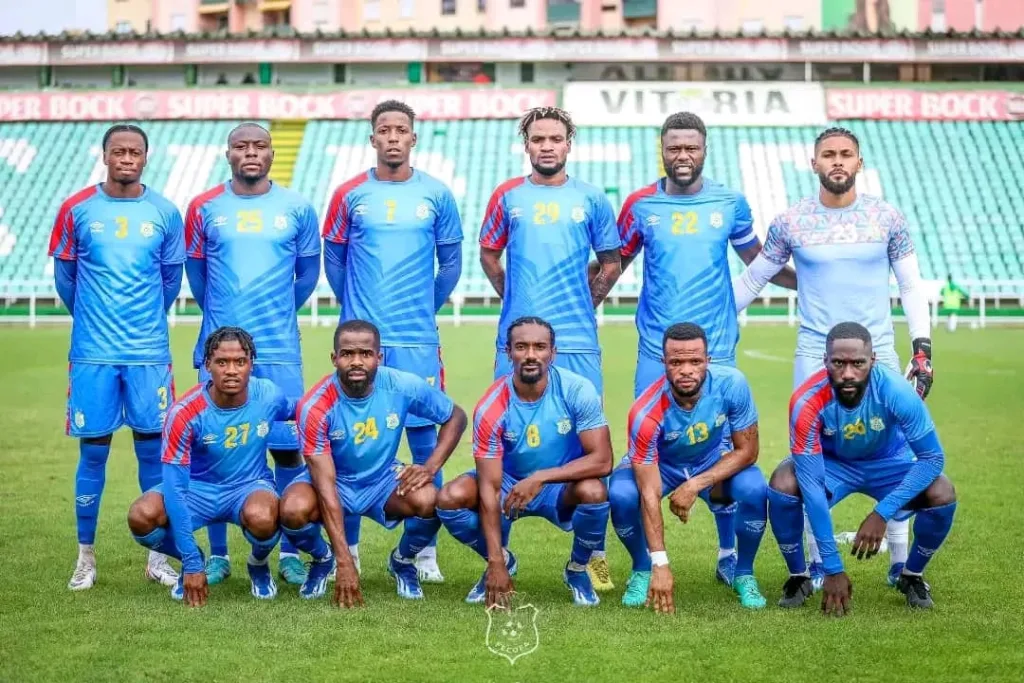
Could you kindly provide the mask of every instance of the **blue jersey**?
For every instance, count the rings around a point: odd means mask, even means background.
[[[173,405],[166,420],[163,433],[162,460],[163,464],[190,466],[189,480],[224,486],[232,486],[260,480],[273,481],[273,476],[267,464],[267,439],[273,422],[294,419],[296,403],[287,399],[283,391],[271,381],[253,377],[249,381],[247,402],[238,408],[222,409],[215,405],[205,384],[194,387]]]
[[[439,180],[416,169],[411,178],[403,182],[380,181],[373,168],[341,185],[333,194],[323,228],[324,240],[348,246],[341,320],[364,319],[378,326],[383,346],[439,346],[439,339],[436,325],[434,302],[435,253],[437,245],[456,244],[463,240],[461,220],[452,192]]]
[[[708,351],[713,361],[733,362],[739,334],[727,252],[728,242],[737,250],[756,244],[750,206],[742,194],[705,178],[701,190],[693,195],[670,195],[665,192],[663,180],[634,192],[623,205],[618,221],[624,259],[635,257],[643,250],[643,278],[636,318],[641,352],[653,359],[662,356],[662,335],[671,324],[684,321],[694,322],[704,329],[708,338]]]
[[[168,200],[146,186],[139,198],[122,199],[108,196],[99,184],[84,189],[68,198],[61,206],[51,234],[48,254],[62,260],[77,261],[76,288],[69,360],[75,362],[134,365],[171,362],[161,266],[181,265],[185,259],[182,220],[179,210]]]
[[[317,218],[313,206],[299,194],[274,183],[269,192],[261,195],[236,195],[229,182],[225,182],[196,197],[188,208],[185,227],[188,258],[206,259],[207,280],[201,328],[193,356],[195,368],[203,363],[203,346],[208,335],[220,326],[238,326],[250,333],[256,345],[259,363],[299,364],[301,359],[294,289],[296,261],[299,257],[320,256],[320,244]]]
[[[481,247],[496,250],[507,250],[504,292],[496,343],[499,350],[506,348],[508,326],[517,318],[528,315],[538,316],[550,323],[555,330],[558,349],[564,352],[599,353],[596,318],[590,290],[587,269],[591,252],[618,250],[621,246],[611,205],[602,191],[594,186],[572,177],[560,186],[535,185],[528,177],[518,177],[505,182],[494,191],[488,204],[479,237]]]
[[[635,464],[659,464],[672,469],[697,468],[719,458],[723,451],[723,438],[726,426],[733,433],[746,429],[757,422],[758,416],[751,390],[745,376],[735,368],[717,365],[708,367],[706,378],[696,405],[690,410],[685,410],[676,402],[667,379],[663,377],[654,383],[634,402],[628,417],[628,449],[627,460]]]
[[[796,355],[820,358],[824,356],[826,336],[832,327],[842,321],[859,321],[870,331],[875,351],[882,362],[898,367],[890,302],[890,265],[914,253],[914,248],[903,214],[879,197],[859,195],[853,204],[843,209],[831,209],[823,206],[817,197],[805,198],[774,219],[769,228],[762,254],[770,262],[783,266],[792,256],[798,277],[798,314],[800,321]]]
[[[388,476],[400,444],[407,418],[410,414],[440,424],[450,419],[454,406],[452,400],[421,378],[413,374],[382,366],[378,368],[372,392],[364,398],[354,399],[346,395],[336,374],[325,377],[300,400],[297,413],[299,442],[303,457],[314,457],[330,454],[334,461],[338,483],[355,490],[371,487],[383,477]]]
[[[825,369],[818,371],[794,392],[790,404],[790,446],[792,455],[821,455],[846,461],[889,459],[913,459],[914,455],[909,443],[931,443],[936,434],[934,424],[924,403],[910,384],[898,373],[876,362],[871,370],[868,385],[861,401],[854,408],[847,408],[837,401]]]
[[[550,365],[547,386],[541,398],[533,403],[521,400],[515,392],[512,376],[508,375],[494,382],[477,405],[474,412],[473,453],[476,459],[501,459],[504,473],[517,481],[528,477],[538,470],[558,467],[583,455],[579,433],[608,425],[601,401],[593,384],[581,376]]]

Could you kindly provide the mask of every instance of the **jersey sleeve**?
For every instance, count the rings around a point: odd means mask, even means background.
[[[339,244],[348,244],[348,230],[350,221],[348,199],[349,189],[343,185],[335,191],[329,203],[327,212],[324,220],[322,233],[324,240]]]
[[[176,207],[172,206],[166,210],[166,233],[161,248],[161,264],[166,265],[177,265],[185,262],[186,258],[184,228],[181,215]]]
[[[595,253],[613,250],[620,250],[622,244],[615,218],[614,210],[605,194],[596,192],[590,196],[591,210],[589,214],[589,225],[591,245]]]
[[[935,426],[925,403],[908,382],[895,378],[887,382],[890,396],[888,403],[888,409],[895,419],[908,442],[912,445],[934,435],[936,431]]]
[[[744,430],[758,422],[758,415],[751,389],[747,380],[743,375],[737,373],[732,379],[726,393],[728,404],[727,415],[731,431],[735,432]]]
[[[486,405],[482,403],[474,410],[473,427],[473,454],[475,459],[502,459],[504,452],[502,437],[504,432],[505,410],[496,406],[492,403]]]
[[[192,414],[183,405],[179,404],[173,407],[165,422],[162,438],[161,459],[162,464],[189,466],[191,462],[193,433]]]
[[[594,385],[585,379],[575,384],[573,391],[569,397],[569,402],[577,433],[608,426],[601,399]]]
[[[288,397],[280,386],[274,383],[270,397],[271,413],[273,421],[291,421],[295,419],[296,415],[297,401]]]
[[[494,250],[501,250],[505,248],[508,240],[509,232],[508,217],[504,201],[505,189],[499,186],[492,195],[487,205],[479,236],[479,243],[481,247]]]
[[[459,243],[463,241],[463,235],[462,222],[454,196],[448,188],[444,186],[441,190],[437,199],[437,213],[434,226],[435,234],[435,243],[439,245]]]
[[[312,457],[331,453],[328,436],[330,428],[330,412],[325,404],[316,398],[304,397],[299,403],[297,409],[297,431],[302,457]]]
[[[77,241],[75,229],[75,221],[73,206],[69,200],[64,202],[60,208],[52,228],[48,251],[49,256],[68,261],[77,261]]]
[[[741,194],[737,193],[734,205],[734,213],[732,227],[730,234],[730,241],[734,248],[739,249],[751,244],[758,239],[753,229],[753,220],[751,208],[745,196]]]
[[[405,392],[409,398],[409,413],[417,417],[428,420],[437,424],[443,424],[449,420],[454,409],[454,403],[449,397],[439,390],[431,386],[423,379],[419,377],[410,377],[405,388]]]
[[[297,253],[299,257],[319,256],[321,252],[321,244],[318,219],[314,207],[309,203],[304,203],[298,208],[296,216],[297,224]]]
[[[657,444],[662,431],[662,423],[654,410],[641,410],[635,412],[631,411],[628,439],[628,451],[627,456],[632,464],[658,464]]]
[[[638,202],[626,201],[620,212],[617,222],[621,246],[619,255],[623,258],[631,258],[639,254],[643,247],[642,225],[637,216],[636,210]]]
[[[892,227],[890,229],[888,245],[888,255],[890,263],[896,262],[914,253],[914,247],[912,239],[903,214],[894,210],[894,219]]]
[[[783,214],[775,218],[770,225],[766,237],[766,241],[761,253],[767,260],[777,265],[785,265],[792,255],[792,246],[789,232],[788,221]]]
[[[186,212],[184,230],[184,238],[187,257],[200,259],[205,258],[205,245],[206,241],[205,226],[202,205],[197,196],[190,204]]]
[[[793,397],[793,403],[790,413],[790,451],[793,456],[810,455],[822,455],[822,449],[821,440],[822,410],[831,399],[831,387],[827,384],[811,393]]]

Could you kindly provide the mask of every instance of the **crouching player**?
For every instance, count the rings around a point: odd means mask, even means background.
[[[506,548],[512,522],[520,517],[540,516],[574,536],[571,556],[562,576],[577,606],[592,606],[600,603],[586,568],[593,552],[604,538],[609,512],[606,485],[600,480],[611,472],[612,450],[609,431],[597,390],[588,379],[555,366],[555,332],[550,324],[537,317],[522,317],[508,327],[507,351],[514,369],[494,383],[475,407],[473,449],[477,471],[462,475],[445,486],[438,497],[438,514],[453,537],[469,546],[488,562],[485,572],[466,597],[468,603],[505,604],[513,586],[510,578],[517,570],[517,558]]]
[[[335,332],[332,361],[337,371],[322,380],[299,401],[297,422],[301,450],[309,469],[288,486],[281,502],[283,531],[297,547],[314,558],[299,594],[306,599],[324,596],[330,571],[336,567],[335,601],[346,608],[362,603],[358,573],[344,532],[344,518],[350,514],[369,518],[391,530],[405,519],[403,535],[388,560],[389,573],[396,579],[398,596],[408,599],[423,599],[415,559],[436,535],[441,525],[435,513],[437,491],[432,481],[456,447],[467,425],[466,413],[441,391],[416,375],[380,365],[382,359],[379,330],[372,323],[359,319],[343,322]],[[441,425],[433,452],[423,464],[403,465],[396,456],[408,418],[417,417]],[[324,542],[320,529],[321,520],[327,531],[331,547]]]
[[[267,560],[279,538],[278,503],[273,477],[266,460],[267,439],[273,422],[293,419],[296,405],[271,381],[250,376],[256,351],[251,335],[237,327],[220,327],[206,338],[203,361],[211,380],[192,389],[173,405],[168,415],[162,437],[162,483],[142,495],[130,508],[127,522],[136,540],[143,546],[181,560],[183,569],[170,596],[191,606],[204,606],[209,592],[203,556],[194,539],[193,532],[209,524],[230,522],[239,525],[253,549],[247,563],[254,598],[273,599],[278,591]]]
[[[670,325],[663,337],[664,376],[648,387],[632,406],[628,419],[629,451],[622,466],[612,475],[609,492],[614,530],[632,558],[633,568],[622,603],[627,606],[649,605],[658,612],[674,612],[673,580],[665,549],[661,500],[668,495],[672,512],[685,524],[698,496],[713,509],[737,502],[737,562],[733,587],[743,607],[756,610],[766,605],[753,574],[754,560],[767,523],[767,484],[756,464],[759,452],[758,417],[749,385],[741,372],[726,365],[709,365],[706,335],[701,327],[690,322]]]
[[[801,503],[805,507],[825,566],[822,611],[841,616],[850,609],[852,587],[835,544],[829,509],[854,492],[874,498],[878,503],[862,523],[853,541],[853,554],[862,560],[877,554],[889,520],[902,510],[916,511],[913,546],[896,584],[911,607],[930,608],[933,604],[928,584],[921,578],[926,565],[945,540],[951,528],[957,503],[953,485],[943,474],[944,454],[926,405],[898,372],[876,362],[869,331],[859,323],[843,322],[832,328],[826,337],[825,367],[810,377],[792,396],[790,407],[790,458],[782,462],[771,477],[769,492],[771,525],[791,575],[783,587],[782,607],[799,607],[813,593],[803,552]]]

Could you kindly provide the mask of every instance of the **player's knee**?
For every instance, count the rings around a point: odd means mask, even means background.
[[[467,475],[463,475],[448,483],[437,493],[435,505],[437,509],[452,510],[473,507],[476,503],[476,479]]]
[[[109,446],[112,442],[112,434],[105,435],[94,437],[88,437],[82,438],[82,442],[90,445]]]
[[[261,497],[259,501],[247,502],[242,511],[241,518],[244,527],[257,538],[268,538],[274,534],[278,526],[278,504],[276,498],[268,497]]]
[[[925,507],[937,507],[951,504],[957,500],[955,488],[951,481],[944,475],[940,475],[923,493]]]
[[[147,493],[139,498],[130,506],[128,514],[128,525],[133,534],[143,536],[157,528],[165,518],[162,498],[159,494]]]
[[[295,468],[302,465],[303,460],[298,450],[283,450],[271,449],[270,453],[277,466],[289,468]]]
[[[136,431],[133,430],[133,441],[144,441],[159,440],[162,436],[160,432],[154,432],[148,433]]]
[[[291,529],[300,529],[311,521],[317,505],[316,495],[309,486],[293,485],[287,489],[279,504],[279,517],[281,525]]]
[[[574,493],[578,504],[599,504],[608,501],[608,493],[607,489],[602,481],[598,479],[587,479],[579,481],[575,484]]]
[[[800,494],[794,467],[792,461],[786,460],[781,463],[772,474],[769,483],[769,487],[777,492],[792,496],[799,496]]]
[[[438,493],[437,489],[432,485],[425,485],[415,491],[407,497],[407,501],[414,515],[420,517],[429,518],[435,516],[435,510],[437,505]]]

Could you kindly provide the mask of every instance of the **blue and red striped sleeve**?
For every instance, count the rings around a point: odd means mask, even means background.
[[[297,429],[302,457],[311,457],[330,453],[329,432],[330,427],[329,420],[330,411],[339,399],[339,393],[333,379],[333,375],[329,375],[312,388],[297,404]]]
[[[792,455],[822,455],[822,449],[820,435],[822,410],[833,400],[833,392],[827,376],[827,370],[822,369],[806,380],[792,395],[789,408],[790,418],[790,448]]]
[[[225,192],[226,185],[222,183],[204,192],[193,199],[187,208],[184,228],[186,253],[189,258],[205,258],[205,245],[206,241],[205,222],[203,216],[203,207],[210,201]]]
[[[172,406],[165,422],[162,438],[162,451],[161,460],[162,464],[191,466],[192,442],[195,430],[194,425],[200,415],[208,406],[205,395],[202,391],[202,385],[197,385]]]
[[[366,182],[369,178],[369,172],[364,172],[347,181],[338,187],[332,195],[324,221],[322,233],[325,240],[338,244],[348,244],[348,231],[350,222],[349,213],[349,194],[356,188]]]
[[[499,459],[504,456],[502,438],[504,431],[505,418],[509,403],[509,393],[508,384],[505,377],[494,382],[477,404],[474,411],[473,446],[473,454],[476,459]]]
[[[639,253],[643,245],[642,226],[637,220],[635,210],[636,204],[645,197],[653,196],[657,190],[657,182],[631,193],[621,208],[617,222],[621,244],[620,251],[620,257],[629,258]]]
[[[97,190],[95,185],[83,189],[71,196],[63,202],[59,210],[52,229],[49,244],[48,255],[62,260],[73,261],[77,259],[77,242],[75,230],[74,208],[96,194]]]
[[[525,177],[517,177],[504,182],[495,189],[487,205],[479,236],[479,243],[481,247],[496,250],[504,249],[507,243],[509,235],[509,218],[505,206],[505,197],[507,193],[525,182]]]
[[[628,457],[632,464],[657,464],[658,460],[657,445],[665,413],[669,406],[669,400],[664,390],[664,379],[659,379],[645,390],[631,407],[628,418]]]

